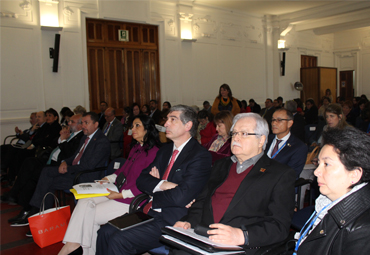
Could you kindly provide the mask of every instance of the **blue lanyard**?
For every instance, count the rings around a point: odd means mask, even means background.
[[[297,255],[297,253],[300,243],[305,236],[306,236],[308,232],[312,227],[314,223],[322,212],[329,206],[333,203],[333,202],[324,207],[324,208],[320,210],[320,212],[315,215],[316,212],[313,212],[313,213],[305,224],[302,228],[300,232],[300,237],[297,242],[295,248],[293,255]],[[306,226],[308,222],[310,222],[309,226],[305,229],[305,225]],[[303,234],[302,232],[303,230]]]
[[[284,148],[287,142],[286,140],[285,143],[277,150],[279,151],[276,151],[274,155],[271,156],[272,159],[274,159],[279,152]]]

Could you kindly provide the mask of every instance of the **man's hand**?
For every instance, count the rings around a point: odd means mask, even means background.
[[[40,126],[38,124],[34,124],[31,130],[33,131],[37,130]]]
[[[70,128],[67,126],[65,126],[65,128],[64,126],[60,132],[60,140],[62,141],[68,139],[70,135]]]
[[[216,224],[212,224],[208,227],[213,228],[213,230],[208,230],[206,233],[210,235],[209,239],[215,242],[230,245],[244,245],[245,241],[244,235],[243,231],[239,228],[234,228],[230,226],[218,223]]]
[[[65,161],[61,163],[58,170],[60,174],[64,174],[67,173],[67,164]]]
[[[22,135],[23,133],[22,129],[21,131],[16,125],[15,130],[15,132],[18,134]]]
[[[160,177],[159,170],[155,167],[153,167],[150,172],[150,176],[151,175],[156,178],[160,179]]]
[[[191,227],[191,223],[188,222],[178,221],[174,224],[174,227],[179,227],[185,229],[190,229]]]
[[[176,187],[177,186],[179,185],[177,184],[172,182],[164,181],[159,188],[163,191],[172,189]]]
[[[196,200],[197,199],[193,199],[190,203],[185,206],[186,208],[190,208],[192,205]]]
[[[106,197],[111,200],[114,199],[122,199],[123,197],[121,193],[113,191],[109,189],[106,190],[111,193]]]

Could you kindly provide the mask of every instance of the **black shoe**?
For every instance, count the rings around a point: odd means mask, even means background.
[[[31,231],[29,230],[26,234],[27,237],[33,237]]]
[[[82,255],[83,254],[83,250],[81,246],[80,247],[68,254],[69,255]]]
[[[30,213],[30,211],[26,211],[22,210],[18,215],[8,220],[8,221],[11,225],[12,226],[27,226],[28,224],[28,217],[31,216]]]

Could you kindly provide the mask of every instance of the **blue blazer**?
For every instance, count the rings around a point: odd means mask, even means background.
[[[174,189],[153,193],[154,189],[161,180],[164,173],[168,165],[173,149],[173,143],[167,144],[160,148],[153,162],[147,168],[143,170],[136,183],[139,190],[148,194],[153,197],[152,208],[161,208],[162,212],[153,214],[155,218],[163,221],[164,225],[172,225],[182,217],[186,215],[188,209],[184,207],[199,195],[209,178],[211,170],[212,158],[210,153],[192,137],[178,156],[174,164],[168,177],[168,181],[178,184]],[[153,177],[149,173],[154,165],[158,168],[160,175],[160,179]],[[149,214],[154,213],[150,211]]]
[[[296,173],[296,178],[298,178],[304,167],[307,157],[308,149],[306,145],[300,140],[292,134],[291,134],[284,148],[278,153],[274,159],[279,162],[287,165],[294,169]],[[275,139],[275,134],[270,134],[268,138],[268,144],[267,142],[265,153],[267,154],[269,150],[273,140]]]

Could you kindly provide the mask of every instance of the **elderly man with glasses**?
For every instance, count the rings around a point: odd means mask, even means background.
[[[288,110],[284,108],[280,108],[274,112],[272,119],[272,130],[273,134],[268,137],[268,140],[266,152],[267,156],[281,163],[289,166],[295,170],[296,174],[296,178],[298,178],[304,167],[306,161],[308,150],[307,146],[299,139],[292,134],[291,134],[290,130],[294,122],[294,117],[292,113]]]
[[[233,156],[224,158],[215,162],[210,179],[201,193],[189,210],[187,215],[173,226],[186,229],[194,228],[200,225],[210,228],[207,232],[211,240],[219,243],[242,246],[247,254],[255,254],[260,247],[282,242],[288,236],[291,219],[294,208],[294,190],[295,174],[293,169],[266,156],[264,152],[269,131],[267,122],[260,116],[254,113],[243,113],[235,116],[231,130],[232,141],[231,146]],[[179,254],[186,254],[186,251],[174,251]]]

